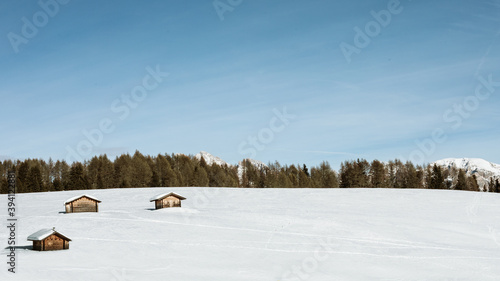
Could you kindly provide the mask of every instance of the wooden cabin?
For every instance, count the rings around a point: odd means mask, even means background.
[[[53,228],[51,229],[43,229],[36,232],[30,235],[27,239],[29,241],[33,241],[33,250],[42,251],[62,250],[69,249],[69,242],[71,239],[58,232]]]
[[[150,199],[150,202],[155,202],[155,209],[159,209],[173,207],[181,207],[181,200],[187,199],[173,192],[170,193],[167,193],[158,195]]]
[[[89,212],[98,212],[98,203],[102,202],[94,197],[87,195],[82,195],[80,196],[74,197],[69,199],[64,203],[65,207],[66,213]]]

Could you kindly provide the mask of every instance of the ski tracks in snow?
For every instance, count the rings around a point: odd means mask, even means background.
[[[273,235],[283,235],[321,239],[327,239],[339,241],[346,241],[353,242],[353,247],[388,249],[409,249],[422,250],[429,249],[445,251],[478,252],[483,252],[481,251],[457,248],[440,247],[418,242],[412,242],[403,240],[391,239],[378,239],[349,237],[315,234],[286,231],[279,231],[245,228],[200,224],[195,224],[169,221],[146,218],[128,213],[129,218],[97,217],[81,217],[78,219],[106,220],[121,221],[130,221],[146,223],[165,224],[179,225],[198,228],[205,228],[221,230],[249,232],[269,234],[270,238],[266,241],[249,241],[227,240],[219,240],[220,244],[215,241],[205,241],[197,243],[191,243],[170,241],[166,244],[189,246],[203,246],[208,247],[231,248],[248,249],[277,252],[298,253],[312,253],[316,250],[292,250],[272,248],[268,245],[286,244],[290,246],[305,245],[319,245],[319,243],[305,243],[301,242],[289,243],[272,242]],[[462,256],[445,255],[441,256],[419,256],[397,255],[388,255],[365,252],[343,251],[339,250],[329,251],[319,251],[325,253],[351,255],[362,255],[379,257],[409,259],[491,259],[500,260],[500,257],[490,257],[472,256],[468,255]],[[96,240],[112,242],[163,245],[166,241],[152,242],[134,240],[111,239],[80,237],[75,237],[74,239]],[[244,243],[265,244],[263,247],[239,245],[230,245],[224,244],[229,242],[238,243]],[[30,216],[33,217],[45,217],[58,218],[58,216]]]

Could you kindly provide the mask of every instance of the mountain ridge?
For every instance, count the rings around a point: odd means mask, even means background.
[[[500,165],[480,158],[445,158],[431,163],[446,169],[451,172],[453,170],[463,169],[467,176],[475,175],[477,179],[478,184],[482,191],[486,191],[486,187],[491,178],[496,179],[500,179]]]
[[[200,151],[199,153],[195,155],[195,158],[199,160],[201,160],[202,157],[208,165],[216,164],[220,166],[229,165],[227,166],[231,166],[233,165],[229,164],[220,158],[209,153],[205,151]]]

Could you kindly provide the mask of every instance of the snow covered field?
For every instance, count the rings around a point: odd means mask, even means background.
[[[7,204],[6,195],[1,195],[3,229],[1,235],[3,267],[0,274],[0,280],[103,280],[116,281],[149,280],[282,280],[479,280],[500,280],[500,194],[493,194],[438,190],[342,189],[261,189],[183,188],[142,188],[59,192],[17,195],[19,227],[17,231],[18,245],[30,246],[27,236],[41,229],[54,227],[72,240],[69,251],[38,252],[23,248],[17,249],[17,274],[7,273],[7,238],[6,223]],[[85,193],[102,200],[98,213],[64,214],[63,202],[69,198]],[[172,191],[187,197],[180,208],[153,210],[154,204],[148,200],[155,195]]]

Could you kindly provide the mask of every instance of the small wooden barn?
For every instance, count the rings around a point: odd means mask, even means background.
[[[102,202],[94,197],[87,195],[83,195],[71,198],[64,202],[66,213],[87,212],[98,212],[98,203]]]
[[[150,199],[150,202],[155,202],[155,209],[159,209],[173,207],[181,207],[181,200],[185,200],[186,198],[173,192],[169,192],[171,193],[166,193],[158,195]]]
[[[29,241],[33,241],[33,250],[42,251],[60,250],[69,249],[69,242],[71,239],[58,232],[53,228],[51,229],[43,229],[36,232],[30,235],[27,239]]]

